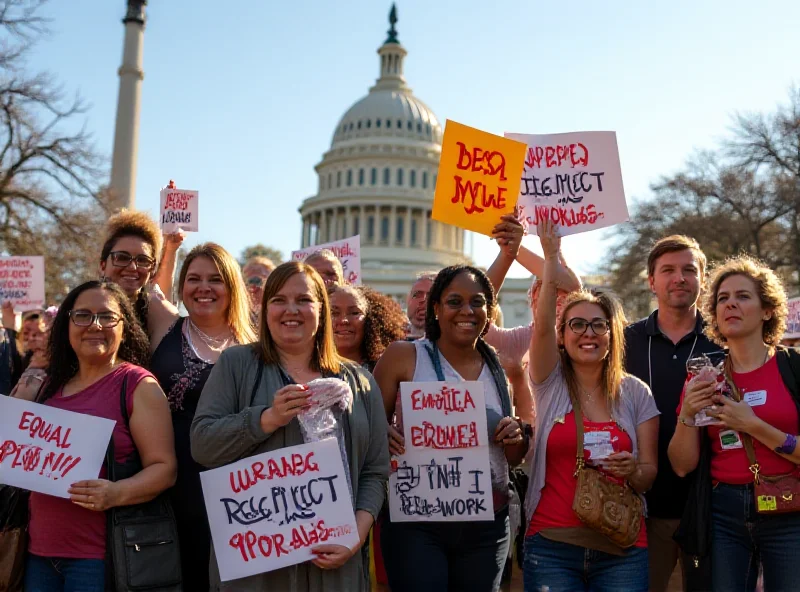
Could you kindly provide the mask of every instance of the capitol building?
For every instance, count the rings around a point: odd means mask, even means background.
[[[363,282],[405,304],[406,295],[417,274],[460,263],[472,263],[465,253],[465,230],[430,219],[443,133],[442,124],[431,109],[412,93],[404,75],[404,61],[408,53],[399,41],[395,28],[396,12],[393,6],[390,16],[391,27],[386,42],[378,49],[380,76],[367,94],[348,109],[334,128],[331,145],[315,168],[318,177],[317,194],[304,200],[299,210],[302,220],[302,248],[360,235]],[[529,323],[531,316],[526,296],[531,280],[508,278],[499,294],[506,327]]]

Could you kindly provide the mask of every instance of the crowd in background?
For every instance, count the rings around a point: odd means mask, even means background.
[[[340,261],[325,249],[300,262],[276,264],[258,256],[241,266],[225,248],[212,242],[194,246],[176,270],[182,234],[163,236],[156,222],[144,213],[124,211],[112,217],[98,246],[98,278],[75,287],[58,307],[19,315],[4,302],[0,340],[0,392],[41,404],[115,420],[112,457],[121,465],[137,457],[137,471],[123,479],[110,480],[105,466],[98,479],[73,483],[69,499],[30,493],[25,591],[105,590],[109,576],[107,512],[144,503],[164,494],[171,504],[180,544],[180,584],[157,589],[344,591],[367,590],[385,576],[392,591],[497,591],[514,554],[522,566],[525,590],[664,590],[678,577],[684,590],[754,590],[761,571],[765,590],[792,590],[800,554],[800,506],[776,511],[762,506],[763,484],[778,483],[771,491],[800,497],[800,451],[796,447],[800,401],[800,361],[795,351],[781,346],[787,315],[787,293],[777,273],[745,254],[710,268],[696,240],[678,235],[662,238],[642,258],[657,306],[649,317],[630,324],[613,293],[585,290],[562,254],[558,228],[546,221],[537,229],[544,257],[521,246],[523,230],[515,216],[504,216],[493,231],[501,252],[487,272],[464,264],[411,277],[405,306],[367,286],[347,286]],[[353,403],[337,420],[336,434],[343,446],[360,544],[355,549],[331,543],[314,547],[314,561],[221,583],[200,483],[201,471],[304,442],[297,417],[309,403],[308,382],[327,377],[343,379],[353,393]],[[385,488],[395,459],[405,451],[400,383],[481,381],[485,391],[494,520],[469,522],[391,522]],[[522,327],[499,327],[497,295],[514,260],[536,275],[529,294],[534,320]],[[605,491],[619,496],[613,508],[629,518],[612,526],[592,508],[608,501]],[[703,354],[719,371],[719,379],[694,376],[686,365]],[[714,422],[702,428],[695,421],[702,412]]]

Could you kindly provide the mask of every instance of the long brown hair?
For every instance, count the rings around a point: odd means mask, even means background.
[[[565,331],[567,327],[568,314],[571,308],[583,302],[597,305],[604,311],[609,323],[609,351],[603,362],[603,369],[601,379],[606,396],[611,402],[615,402],[619,394],[620,385],[625,374],[624,367],[624,329],[627,323],[623,310],[617,298],[607,292],[599,293],[583,290],[570,293],[567,297],[558,322],[558,333],[563,344]],[[565,378],[570,392],[577,396],[579,392],[579,387],[572,361],[563,345],[560,349],[561,362]]]
[[[264,363],[277,365],[281,363],[279,352],[268,327],[267,310],[270,301],[283,287],[290,278],[298,274],[304,274],[312,281],[315,300],[320,303],[319,325],[314,342],[314,349],[311,360],[311,368],[316,371],[335,374],[341,371],[342,360],[338,354],[334,343],[329,301],[325,285],[320,275],[309,265],[295,260],[280,265],[271,272],[265,284],[261,308],[258,342],[256,348]]]
[[[208,242],[196,246],[189,252],[184,261],[179,276],[179,292],[181,296],[190,264],[195,258],[204,257],[212,261],[216,266],[228,290],[230,298],[229,306],[226,312],[226,321],[237,342],[241,344],[256,342],[256,334],[251,321],[249,301],[243,278],[238,263],[233,256],[217,243]]]

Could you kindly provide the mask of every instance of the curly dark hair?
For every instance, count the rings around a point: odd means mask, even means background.
[[[497,306],[497,301],[495,292],[491,282],[483,271],[473,266],[467,265],[457,265],[444,268],[437,274],[427,300],[425,329],[427,338],[431,341],[437,341],[441,336],[441,328],[434,312],[434,304],[441,304],[440,300],[445,290],[457,276],[463,273],[469,273],[476,279],[481,286],[487,302],[487,322],[481,333],[481,338],[488,331],[489,325],[488,320],[494,318]]]
[[[70,313],[73,309],[77,298],[85,291],[99,289],[109,293],[114,299],[119,307],[123,325],[123,335],[117,355],[118,359],[140,366],[146,366],[149,362],[149,341],[138,321],[132,304],[123,290],[113,282],[93,280],[84,283],[74,289],[68,294],[59,308],[51,328],[48,346],[48,358],[50,362],[47,372],[47,380],[40,401],[44,401],[52,397],[77,373],[79,364],[77,356],[70,343],[69,334]]]
[[[404,339],[406,334],[406,316],[399,304],[390,297],[366,286],[359,286],[356,290],[361,293],[367,302],[368,308],[366,312],[364,327],[364,335],[361,347],[362,359],[371,366],[375,364],[390,344]]]

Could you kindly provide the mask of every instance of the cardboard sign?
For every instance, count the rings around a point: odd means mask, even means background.
[[[10,300],[14,305],[15,311],[20,312],[45,308],[44,256],[9,256],[0,258],[0,302]]]
[[[292,252],[292,260],[299,261],[304,261],[311,255],[322,250],[327,249],[333,252],[341,263],[343,268],[345,281],[351,285],[361,285],[360,234],[349,238],[323,244],[313,246],[298,250]]]
[[[629,217],[624,192],[615,132],[601,132],[595,131],[545,135],[506,133],[505,136],[527,144],[518,202],[526,232],[535,234],[540,220],[548,217],[558,226],[560,236],[585,232],[627,221]]]
[[[162,231],[167,234],[174,233],[179,229],[195,232],[199,231],[198,220],[198,208],[199,192],[195,191],[167,187],[160,191],[160,218]]]
[[[221,579],[227,581],[270,571],[314,559],[311,549],[321,544],[337,544],[352,548],[360,542],[344,466],[337,441],[330,439],[286,448],[250,457],[226,466],[201,473],[203,493]]]
[[[68,499],[68,488],[76,481],[98,479],[115,422],[108,419],[59,409],[23,400],[0,395],[0,483]]]
[[[432,219],[490,236],[495,225],[499,222],[502,215],[513,213],[517,198],[517,177],[522,171],[525,148],[523,143],[507,139],[448,120],[445,128],[432,213]]]
[[[784,339],[800,339],[800,297],[788,299],[788,314],[786,331],[784,335]]]
[[[494,520],[489,452],[489,438],[483,386],[481,382],[440,382],[410,383],[401,383],[401,395],[406,453],[397,457],[397,470],[390,475],[389,488],[390,517],[393,522],[424,521],[481,521]]]

